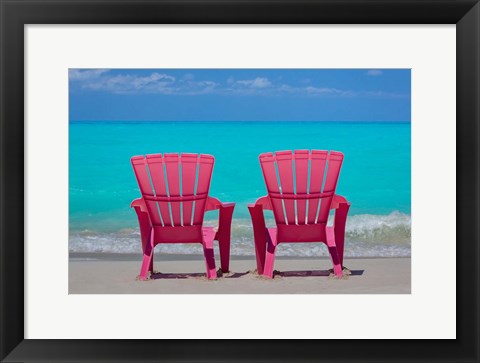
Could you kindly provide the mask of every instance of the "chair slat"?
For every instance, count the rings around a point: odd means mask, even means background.
[[[163,155],[159,154],[147,155],[146,159],[142,156],[136,156],[131,159],[132,165],[152,222],[155,226],[183,226],[202,225],[214,163],[214,158],[209,155],[167,153]]]
[[[329,157],[328,168],[324,187],[323,192],[328,192],[335,191],[341,167],[343,162],[343,158],[344,158],[343,154],[339,152],[331,151]]]
[[[293,152],[289,151],[276,152],[276,159],[278,167],[279,179],[280,177],[281,192],[283,194],[294,194],[293,172],[292,163],[292,153]],[[294,200],[283,200],[285,207],[286,215],[288,224],[296,224],[295,211],[295,204]]]
[[[277,225],[282,224],[292,225],[323,224],[327,222],[343,159],[343,154],[335,151],[330,152],[321,150],[295,150],[292,155],[292,151],[282,151],[274,153],[264,153],[259,157],[273,211]],[[277,172],[276,165],[278,169],[278,179]]]
[[[168,190],[169,196],[180,196],[180,189],[179,166],[179,158],[178,154],[174,153],[165,153],[164,158],[166,167],[166,171],[168,183]],[[172,215],[172,222],[174,226],[181,226],[180,202],[170,202],[170,204]]]
[[[135,157],[131,157],[131,161],[138,184],[141,192],[142,196],[146,195],[151,196],[155,195],[151,185],[149,174],[147,168],[147,164],[143,156],[139,156]],[[153,201],[147,201],[146,206],[152,223],[158,225],[163,225],[159,215],[157,207],[157,203]]]
[[[343,154],[335,151],[331,151],[329,157],[328,162],[328,166],[326,174],[323,192],[334,192],[336,188],[337,182],[343,160]],[[322,200],[318,217],[318,223],[326,223],[328,219],[331,203],[333,197],[329,197]]]
[[[203,194],[207,195],[209,190],[210,183],[214,162],[213,156],[201,154],[199,158],[198,179],[196,191],[196,195]],[[206,200],[206,196],[205,199],[196,200],[195,203],[194,221],[194,225],[202,224],[204,216]]]
[[[148,173],[144,157],[140,156],[131,158],[131,163],[142,195],[148,194],[149,195],[155,195],[151,187],[150,179]]]
[[[308,180],[309,150],[297,150],[294,152],[295,160],[296,188],[296,194],[307,194]],[[296,200],[297,218],[297,224],[305,224],[306,216],[306,208],[307,200]]]
[[[196,178],[197,166],[197,154],[181,154],[182,178],[182,196],[194,196],[194,191]],[[192,215],[193,201],[185,201],[182,206],[183,218],[183,226],[190,226],[192,221]]]
[[[280,192],[274,163],[275,161],[274,155],[271,153],[265,153],[261,154],[259,158],[266,185],[268,193],[269,192],[279,193]],[[282,200],[278,199],[271,199],[273,213],[276,221],[280,224],[285,224],[285,220],[283,207]]]
[[[146,156],[146,161],[148,165],[153,186],[155,190],[155,194],[158,196],[168,196],[166,188],[166,184],[164,176],[164,157],[160,154],[151,154]],[[171,226],[170,212],[168,207],[168,203],[158,202],[158,206],[164,226]]]
[[[326,151],[312,150],[310,158],[310,188],[309,193],[320,193],[324,176],[325,168],[328,152]],[[317,213],[318,209],[319,201],[318,199],[310,199],[308,207],[308,224],[312,224],[316,222]]]

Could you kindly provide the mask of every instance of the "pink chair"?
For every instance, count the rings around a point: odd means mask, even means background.
[[[214,161],[214,156],[207,155],[166,153],[143,156],[133,156],[131,161],[142,196],[131,203],[131,207],[135,208],[140,226],[143,254],[143,261],[139,277],[142,280],[148,279],[148,272],[153,273],[153,251],[156,244],[171,243],[202,243],[208,279],[213,279],[217,277],[213,246],[213,241],[218,240],[219,246],[222,272],[229,272],[230,239],[231,223],[235,203],[221,203],[218,199],[208,196]],[[219,209],[219,224],[217,233],[212,227],[203,227],[205,211]]]
[[[343,154],[339,152],[296,150],[261,154],[259,158],[267,189],[269,195],[259,198],[255,203],[248,206],[252,220],[258,273],[272,278],[275,255],[278,244],[286,242],[326,242],[334,267],[335,276],[342,276],[345,227],[348,212],[350,205],[345,198],[335,194],[337,182],[343,159]],[[277,228],[266,228],[263,210],[272,210]],[[334,223],[333,227],[327,227],[327,221],[331,209],[335,209]]]

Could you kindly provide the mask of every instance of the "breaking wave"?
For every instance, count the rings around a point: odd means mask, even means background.
[[[388,215],[373,215],[369,214],[348,216],[346,231],[345,257],[406,257],[411,255],[411,216],[396,211]],[[115,232],[102,232],[87,230],[70,232],[69,241],[69,251],[87,253],[141,253],[140,235],[138,229],[122,229]],[[231,254],[241,256],[254,255],[254,249],[252,228],[250,220],[234,219],[232,226],[232,237]],[[326,245],[319,243],[302,244],[286,243],[279,246],[277,252],[278,256],[328,256]],[[161,253],[182,254],[202,254],[202,247],[198,244],[166,244],[156,247]],[[206,221],[204,225],[215,225],[215,221]],[[267,225],[274,226],[273,220],[267,220]]]

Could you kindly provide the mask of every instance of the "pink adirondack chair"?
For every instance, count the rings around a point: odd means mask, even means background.
[[[343,197],[335,194],[337,182],[343,160],[343,154],[339,152],[296,150],[261,154],[259,158],[267,189],[269,195],[259,198],[255,203],[248,206],[253,225],[257,268],[258,273],[272,278],[275,255],[278,244],[286,242],[322,242],[326,244],[334,266],[334,274],[342,277],[345,227],[350,203]],[[263,210],[272,210],[277,228],[266,228]],[[327,220],[331,209],[335,209],[334,222],[333,227],[327,227]]]
[[[213,246],[213,241],[217,240],[219,244],[221,267],[222,272],[229,272],[229,266],[231,221],[235,203],[222,203],[218,199],[208,196],[214,161],[214,157],[209,155],[166,153],[164,155],[158,154],[131,157],[131,161],[142,196],[131,203],[131,207],[135,208],[140,227],[143,255],[143,259],[139,279],[143,280],[148,279],[148,272],[153,273],[153,253],[155,245],[165,243],[201,243],[203,247],[207,277],[211,279],[217,278]],[[205,211],[219,209],[219,225],[216,233],[214,227],[203,227]]]

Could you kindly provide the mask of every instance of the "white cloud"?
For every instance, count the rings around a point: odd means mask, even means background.
[[[240,80],[235,83],[241,85],[243,86],[253,88],[267,88],[271,86],[273,84],[266,78],[262,77],[258,77],[252,80]]]
[[[169,85],[175,81],[174,77],[163,74],[153,73],[149,76],[145,77],[133,77],[131,82],[132,86],[136,89],[142,89],[154,86],[155,88],[159,87],[163,88]]]
[[[257,77],[253,79],[237,80],[232,76],[220,83],[209,80],[196,80],[193,74],[187,73],[178,79],[168,74],[156,72],[146,75],[113,73],[106,69],[89,69],[85,70],[71,69],[69,73],[70,80],[75,81],[71,86],[76,88],[122,94],[154,93],[168,95],[191,95],[214,94],[245,96],[273,96],[290,95],[300,97],[348,97],[355,96],[387,98],[409,97],[409,94],[401,94],[389,93],[377,90],[363,91],[357,91],[334,88],[323,85],[317,85],[300,80],[301,86],[292,85],[287,83],[273,82],[265,77]],[[376,75],[381,71],[369,70]]]
[[[332,88],[324,88],[326,87],[321,88],[310,86],[309,86],[305,88],[305,90],[306,92],[312,94],[325,94],[340,93],[340,91]]]
[[[383,74],[383,71],[381,70],[376,69],[372,69],[372,70],[367,71],[367,75],[372,76],[379,76]]]
[[[201,81],[196,83],[198,86],[202,86],[210,88],[213,88],[217,86],[218,84],[216,82],[210,81]]]
[[[130,93],[140,91],[149,93],[154,92],[167,93],[171,93],[171,85],[175,82],[175,78],[171,76],[155,72],[147,76],[127,75],[117,75],[97,78],[91,82],[85,82],[82,87],[85,88],[96,90],[108,91],[114,93]]]
[[[291,86],[286,84],[283,84],[279,86],[278,89],[281,92],[288,92],[290,93],[295,92],[296,89],[292,87]]]
[[[206,80],[204,81],[181,81],[176,87],[173,93],[179,95],[197,95],[211,93],[214,91],[219,84],[213,81]]]
[[[69,69],[69,80],[76,81],[78,81],[92,79],[100,77],[103,74],[109,71],[109,69],[90,69],[86,70],[74,69]]]
[[[193,75],[186,75],[178,80],[174,77],[165,73],[154,72],[148,75],[126,74],[108,74],[102,75],[99,71],[95,77],[93,73],[88,76],[83,71],[74,73],[75,79],[79,81],[78,84],[81,89],[86,89],[120,94],[147,93],[153,93],[173,95],[190,95],[210,93],[218,86],[218,83],[209,80],[195,81]]]
[[[353,96],[357,94],[356,92],[349,90],[343,90],[334,88],[322,87],[317,87],[309,86],[305,88],[306,92],[311,95],[326,95],[347,96]]]
[[[377,91],[366,91],[361,93],[362,96],[374,97],[383,98],[405,98],[411,96],[408,94],[404,94],[391,92]]]

